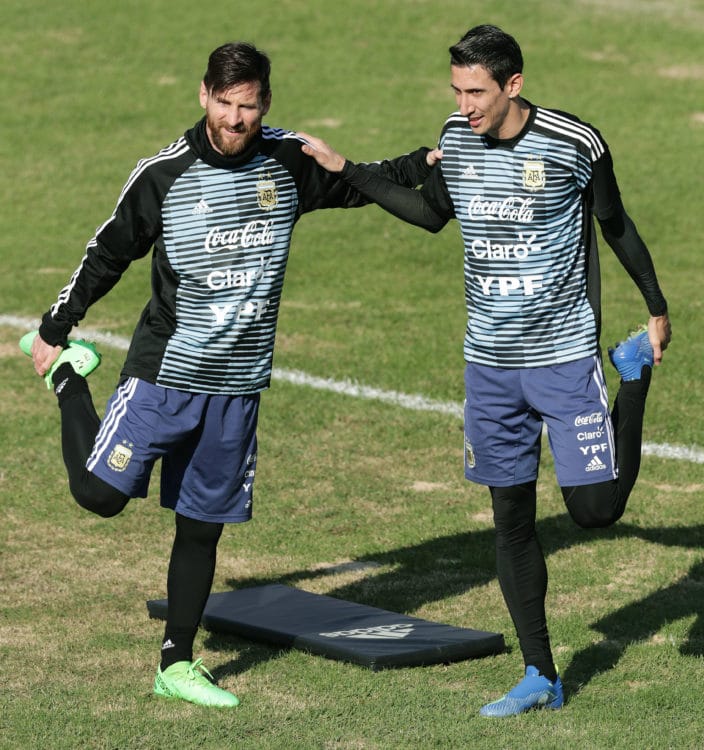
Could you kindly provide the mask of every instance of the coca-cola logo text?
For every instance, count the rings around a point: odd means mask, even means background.
[[[221,230],[220,226],[212,228],[208,233],[205,240],[204,248],[206,252],[213,253],[223,250],[232,250],[240,248],[249,248],[267,246],[274,243],[273,226],[273,220],[253,220],[242,227],[232,230]]]
[[[581,416],[576,417],[574,423],[576,427],[585,426],[595,424],[600,424],[603,422],[604,418],[603,414],[599,412],[595,412],[589,415]]]
[[[521,223],[531,223],[534,218],[534,211],[532,206],[535,202],[535,198],[524,198],[517,196],[508,196],[502,200],[485,200],[481,195],[474,195],[470,201],[468,207],[468,215],[472,220],[506,221]]]

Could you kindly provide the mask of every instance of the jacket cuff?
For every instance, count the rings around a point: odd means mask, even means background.
[[[41,323],[39,327],[39,335],[46,343],[52,346],[67,346],[67,337],[72,328],[72,324],[56,321],[52,316],[50,310],[43,315]]]

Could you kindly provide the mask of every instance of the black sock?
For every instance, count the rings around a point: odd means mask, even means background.
[[[65,400],[75,395],[89,392],[89,390],[86,379],[75,371],[70,363],[67,362],[59,366],[52,376],[52,380],[54,384],[54,391],[58,399],[58,404],[60,409]]]
[[[634,485],[640,468],[642,448],[642,434],[646,400],[651,380],[652,370],[649,366],[643,366],[640,380],[621,382],[612,411],[612,418],[616,439],[616,451],[619,473],[619,489],[624,504]]]
[[[165,631],[164,638],[162,642],[161,651],[160,668],[162,672],[174,663],[182,661],[193,662],[193,644],[197,632],[197,628],[179,628],[166,626]]]
[[[496,533],[496,552],[497,574],[502,593],[515,627],[525,664],[535,666],[542,675],[553,681],[557,677],[553,661],[545,611],[545,601],[548,583],[548,574],[543,553],[536,532],[536,481],[510,487],[490,487]]]
[[[210,591],[215,570],[217,546],[224,524],[194,520],[176,513],[176,530],[168,572],[167,588],[168,594],[168,611],[162,647],[160,668],[162,672],[177,661],[193,661],[193,644]]]

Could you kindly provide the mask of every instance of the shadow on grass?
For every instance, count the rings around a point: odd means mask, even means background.
[[[704,654],[704,560],[693,565],[684,576],[672,584],[610,613],[589,625],[592,629],[602,634],[605,640],[591,645],[575,653],[562,678],[568,693],[575,695],[596,676],[613,668],[631,645],[649,641],[667,624],[686,618],[695,617],[687,638],[679,647],[681,655],[700,657]],[[625,524],[616,528],[620,536],[638,537],[659,544],[689,548],[704,548],[704,526],[645,529]]]
[[[434,538],[422,543],[358,557],[354,563],[386,566],[393,569],[332,589],[326,595],[402,613],[413,613],[426,604],[464,593],[476,586],[481,586],[495,580],[494,530],[489,529]],[[604,635],[606,640],[578,651],[562,675],[568,697],[578,692],[596,676],[614,667],[629,645],[648,640],[667,624],[696,614],[688,640],[680,649],[683,655],[700,656],[704,654],[704,562],[698,562],[683,578],[669,586],[615,611],[591,624],[594,630]],[[540,519],[537,524],[538,533],[546,558],[559,551],[590,543],[594,538],[603,539],[638,538],[661,545],[688,548],[704,548],[704,525],[655,529],[621,523],[609,529],[586,531],[576,527],[566,513]],[[235,641],[240,652],[238,659],[217,669],[216,677],[233,674],[273,657],[283,649],[255,644],[248,640],[210,633],[206,645],[225,649]],[[305,569],[275,578],[263,577],[228,581],[228,585],[238,589],[275,583],[294,586],[299,582],[329,576],[330,569]],[[482,629],[482,624],[473,621],[469,612],[464,627]]]

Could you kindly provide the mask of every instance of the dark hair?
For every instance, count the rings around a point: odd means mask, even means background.
[[[246,83],[259,82],[260,86],[260,98],[264,99],[270,92],[270,76],[271,64],[268,56],[253,45],[246,42],[230,42],[219,47],[212,52],[209,57],[207,69],[202,81],[209,92],[223,92],[237,85]]]
[[[511,76],[523,71],[523,59],[520,47],[515,38],[495,26],[486,24],[475,26],[467,32],[458,43],[449,48],[451,59],[451,64],[457,66],[467,66],[480,65],[485,67],[495,81],[503,88]]]

